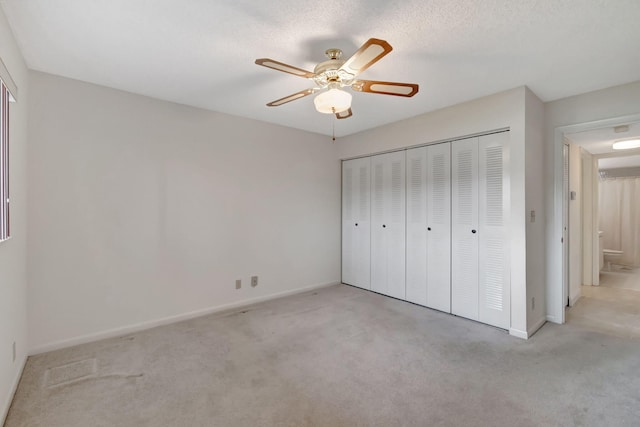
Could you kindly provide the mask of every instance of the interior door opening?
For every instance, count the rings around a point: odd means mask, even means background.
[[[640,116],[634,121],[628,120],[624,123],[610,123],[606,126],[581,128],[563,132],[562,161],[562,283],[564,313],[568,322],[581,324],[600,331],[640,337],[640,314],[636,311],[640,300],[640,147],[623,151],[614,151],[611,147],[615,141],[640,138]]]

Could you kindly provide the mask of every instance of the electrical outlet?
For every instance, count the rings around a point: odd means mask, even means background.
[[[535,310],[535,297],[532,297],[532,310]]]
[[[251,286],[254,287],[258,286],[258,276],[252,276],[251,279]]]
[[[235,289],[241,289],[241,279],[239,279],[235,281]]]
[[[16,344],[17,343],[13,342],[12,347],[12,359],[14,363],[16,359]]]

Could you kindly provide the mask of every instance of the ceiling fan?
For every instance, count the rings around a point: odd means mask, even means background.
[[[349,87],[354,91],[407,97],[411,97],[418,92],[418,84],[380,81],[362,80],[355,78],[394,49],[389,43],[383,40],[371,38],[361,46],[355,54],[346,61],[341,59],[342,51],[334,48],[326,50],[325,54],[329,59],[318,64],[312,72],[267,58],[256,59],[256,64],[315,81],[316,86],[287,96],[266,104],[271,107],[278,106],[304,97],[322,91],[314,100],[316,110],[322,113],[333,114],[339,119],[344,119],[352,116],[351,103],[352,95],[341,88]]]

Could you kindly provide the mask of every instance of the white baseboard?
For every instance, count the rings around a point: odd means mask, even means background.
[[[543,317],[531,327],[526,331],[521,330],[513,328],[509,328],[509,334],[512,336],[523,339],[528,339],[547,322],[547,318]]]
[[[577,294],[573,296],[574,297],[569,300],[569,306],[572,307],[573,307],[580,298],[581,296],[581,290],[578,290]]]
[[[0,425],[4,425],[7,416],[18,386],[20,380],[27,361],[26,355],[21,362],[21,365],[15,377],[10,391],[0,413]]]
[[[265,296],[248,299],[233,303],[216,306],[177,315],[149,321],[72,338],[33,347],[29,351],[29,355],[34,355],[96,341],[103,339],[116,337],[153,328],[159,326],[165,325],[232,309],[239,308],[258,303],[296,294],[302,293],[316,289],[332,286],[341,283],[336,281],[327,283],[311,285],[306,287],[277,293]]]
[[[528,337],[530,337],[534,334],[546,323],[547,319],[543,317],[537,321],[532,327],[528,328]]]
[[[547,314],[547,322],[556,323],[559,325],[563,323],[557,318],[557,317],[550,314]]]
[[[510,328],[509,330],[509,334],[512,336],[523,339],[528,339],[528,336],[527,331],[524,331],[513,328]]]

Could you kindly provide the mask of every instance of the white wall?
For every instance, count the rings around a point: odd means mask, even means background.
[[[29,279],[29,339],[32,353],[81,342],[229,305],[340,281],[340,163],[330,138],[260,122],[169,103],[37,72],[31,72],[29,167],[30,194]],[[259,275],[259,286],[251,289],[249,281],[251,275]],[[235,290],[235,279],[243,279],[243,289]]]
[[[544,190],[544,104],[534,93],[527,89],[525,94],[526,148],[526,252],[527,312],[527,331],[530,336],[546,321],[545,292],[545,259],[544,255],[545,247],[544,233],[545,225]]]
[[[0,57],[6,66],[18,88],[18,102],[10,105],[10,185],[11,207],[11,239],[0,243],[0,424],[3,423],[13,392],[26,358],[27,338],[26,299],[27,281],[26,276],[27,212],[27,176],[26,165],[28,73],[22,57],[14,40],[3,12],[0,7]],[[13,361],[12,342],[16,342],[17,358]]]
[[[510,128],[510,174],[510,209],[511,291],[511,334],[523,337],[530,335],[527,322],[527,220],[525,197],[525,100],[528,90],[524,87],[514,89],[415,117],[404,121],[397,122],[341,139],[338,145],[339,155],[342,159],[360,156],[429,143],[502,128]]]
[[[640,81],[554,101],[545,104],[545,187],[547,214],[548,219],[546,233],[547,248],[546,269],[547,319],[556,322],[561,322],[564,304],[562,296],[562,210],[561,201],[558,197],[557,186],[562,180],[562,162],[560,145],[562,140],[557,140],[557,133],[561,133],[558,128],[567,126],[613,119],[640,113]]]
[[[582,283],[582,254],[583,250],[582,245],[582,201],[583,197],[582,190],[582,160],[581,147],[574,144],[569,144],[569,191],[575,193],[574,199],[569,198],[569,291],[570,305],[574,305],[577,300],[580,296],[580,287]]]

